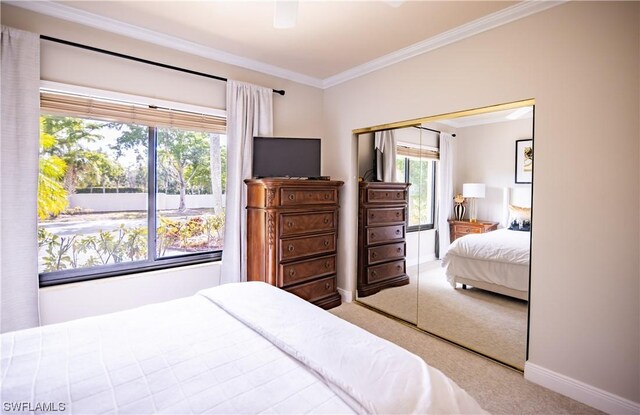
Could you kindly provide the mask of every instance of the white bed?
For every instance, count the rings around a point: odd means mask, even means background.
[[[524,300],[528,300],[530,250],[530,232],[507,229],[512,221],[512,208],[519,209],[531,209],[531,190],[527,186],[514,188],[503,188],[501,229],[483,234],[474,234],[466,235],[453,241],[443,259],[442,266],[446,268],[447,279],[455,289],[458,284],[467,285]]]
[[[475,400],[439,371],[426,365],[420,358],[397,346],[344,321],[290,294],[263,283],[252,282],[226,285],[202,291],[195,296],[118,313],[14,332],[1,334],[1,391],[4,411],[10,405],[35,412],[46,410],[67,413],[436,413],[484,413]]]
[[[524,300],[528,300],[530,235],[526,232],[507,229],[498,229],[498,230],[482,234],[470,234],[457,239],[451,244],[442,262],[448,280],[455,289],[458,284],[470,285],[482,289],[510,296]]]

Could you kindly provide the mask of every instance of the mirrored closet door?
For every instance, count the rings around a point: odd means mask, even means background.
[[[532,100],[452,114],[448,117],[427,118],[403,127],[358,134],[360,188],[359,220],[358,301],[413,324],[420,329],[444,338],[516,368],[523,369],[526,354],[531,222],[531,187],[533,163],[533,104]],[[388,173],[390,161],[384,159],[385,146],[389,156],[395,160],[395,176]],[[374,198],[392,195],[389,207]],[[404,242],[404,258],[386,256],[389,252],[401,255],[400,242]],[[389,219],[401,218],[405,223],[393,222]],[[372,280],[376,284],[371,288],[365,285]],[[405,211],[399,205],[406,202]],[[403,270],[406,278],[399,277]]]

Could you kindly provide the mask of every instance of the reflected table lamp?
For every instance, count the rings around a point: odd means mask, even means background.
[[[464,183],[463,186],[463,197],[469,200],[470,204],[469,214],[470,222],[474,223],[477,222],[477,199],[485,198],[485,184],[479,183]]]

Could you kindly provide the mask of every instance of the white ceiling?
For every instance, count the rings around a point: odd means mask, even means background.
[[[327,87],[377,69],[557,5],[563,1],[406,1],[394,8],[389,1],[317,1],[301,0],[298,8],[297,25],[289,30],[273,28],[274,1],[148,1],[11,1],[7,3],[64,19],[167,46],[315,86]]]

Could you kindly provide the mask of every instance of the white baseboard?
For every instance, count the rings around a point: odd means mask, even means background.
[[[338,291],[341,296],[341,298],[342,302],[351,303],[353,300],[353,292],[339,288],[337,288]]]
[[[550,370],[532,363],[526,362],[525,365],[524,375],[525,379],[597,409],[610,414],[632,415],[636,415],[640,414],[640,404],[590,385]]]

